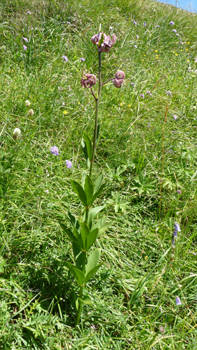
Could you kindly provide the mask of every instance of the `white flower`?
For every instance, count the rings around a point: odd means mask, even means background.
[[[31,104],[29,100],[27,100],[26,99],[25,104],[28,108],[30,105]]]
[[[21,135],[21,130],[19,128],[15,128],[13,132],[13,137],[15,140],[19,138]]]
[[[32,110],[31,108],[28,112],[28,115],[33,116],[34,112],[33,108]]]

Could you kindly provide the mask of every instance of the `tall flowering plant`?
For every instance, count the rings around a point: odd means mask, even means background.
[[[87,175],[81,184],[73,180],[71,182],[72,188],[77,195],[84,208],[83,217],[82,221],[80,222],[68,211],[68,217],[72,228],[67,227],[64,223],[60,223],[62,228],[72,243],[73,259],[73,263],[69,262],[65,262],[66,265],[75,279],[79,287],[79,293],[76,295],[75,302],[77,314],[76,319],[76,324],[79,324],[83,305],[91,303],[91,298],[86,294],[84,294],[84,288],[92,276],[97,272],[101,265],[99,262],[101,251],[99,248],[93,249],[92,248],[97,238],[101,236],[110,225],[106,221],[106,216],[95,222],[94,218],[105,206],[99,206],[93,207],[93,203],[101,194],[106,184],[102,184],[103,176],[102,174],[97,177],[95,181],[92,180],[92,172],[98,138],[98,112],[102,86],[110,80],[111,80],[116,88],[120,88],[122,85],[125,78],[124,72],[120,71],[116,73],[114,78],[110,79],[103,83],[101,81],[101,55],[108,52],[116,42],[116,37],[114,33],[111,38],[103,32],[100,32],[93,36],[91,40],[93,44],[97,46],[98,56],[98,90],[97,94],[94,92],[93,87],[97,83],[97,79],[95,75],[89,73],[84,75],[81,80],[81,85],[90,90],[95,101],[95,121],[93,143],[87,134],[84,135],[82,141],[82,145],[90,175]]]

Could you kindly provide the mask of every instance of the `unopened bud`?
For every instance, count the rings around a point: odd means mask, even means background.
[[[21,130],[19,128],[15,128],[13,132],[13,137],[16,141],[21,135]]]
[[[85,74],[83,78],[81,80],[81,85],[86,88],[90,88],[94,85],[96,84],[96,76],[92,74]]]

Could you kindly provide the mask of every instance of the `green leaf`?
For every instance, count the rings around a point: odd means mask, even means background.
[[[67,234],[71,241],[71,242],[75,242],[73,243],[78,244],[76,237],[74,236],[70,229],[68,229],[65,225],[60,222],[60,225],[62,228]]]
[[[83,304],[90,305],[92,304],[92,301],[90,297],[88,296],[84,296],[83,299],[79,298],[78,297],[79,301]]]
[[[84,153],[87,165],[88,168],[90,168],[90,163],[88,155],[86,143],[84,139],[82,139],[81,143]]]
[[[68,215],[71,223],[78,231],[80,227],[79,223],[75,217],[68,211]]]
[[[98,236],[99,238],[108,228],[108,227],[112,225],[112,222],[110,222],[106,223],[107,217],[104,217],[98,221],[97,222],[92,228],[94,228],[92,229],[98,228],[99,231]]]
[[[88,176],[86,176],[84,190],[85,188],[85,192],[87,199],[87,204],[90,205],[92,199],[94,188],[91,178]]]
[[[97,228],[93,230],[92,230],[87,237],[86,242],[86,250],[88,251],[89,249],[96,240],[99,232],[98,228]]]
[[[81,237],[83,241],[83,245],[84,245],[83,247],[86,251],[86,242],[87,236],[88,236],[90,232],[88,227],[86,223],[84,221],[81,225]]]
[[[81,185],[75,181],[71,180],[71,184],[73,188],[73,189],[80,199],[84,206],[87,206],[87,198],[85,193]]]
[[[92,221],[95,216],[105,207],[103,206],[100,206],[93,208],[89,210],[88,215],[88,224],[91,229],[92,223]]]
[[[85,264],[86,254],[82,252],[78,245],[77,246],[74,242],[72,245],[72,246],[74,258],[76,265],[77,268],[81,270],[82,270],[82,269]]]
[[[85,266],[86,275],[87,277],[87,275],[98,263],[100,257],[101,251],[101,249],[100,248],[96,248],[90,255],[88,258],[87,263]]]
[[[107,184],[102,184],[104,185],[101,185],[98,191],[93,195],[92,202],[93,203],[96,198],[99,197],[106,185]]]
[[[96,266],[86,275],[85,280],[85,284],[89,281],[92,276],[96,273],[102,264],[100,264]]]
[[[89,160],[90,161],[92,160],[92,156],[93,152],[92,143],[88,135],[86,134],[85,133],[83,137],[86,145],[87,153]]]
[[[85,278],[85,276],[83,272],[76,267],[70,263],[69,262],[65,262],[65,264],[69,269],[71,273],[72,273],[76,280],[79,285],[80,286],[84,286]]]
[[[94,189],[95,193],[98,191],[102,183],[103,178],[103,174],[101,174],[101,176],[100,174],[96,180],[95,179]]]

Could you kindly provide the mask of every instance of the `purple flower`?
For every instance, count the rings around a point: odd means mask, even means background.
[[[31,12],[29,11],[26,13],[29,15],[31,15]]]
[[[112,34],[112,39],[103,32],[96,34],[91,38],[92,43],[98,47],[98,52],[109,52],[109,51],[115,43],[117,38],[115,34]]]
[[[59,154],[59,150],[57,146],[56,148],[55,144],[52,148],[51,146],[51,153],[56,156],[60,155]]]
[[[71,24],[68,20],[67,23],[69,26]]]
[[[125,73],[122,71],[118,70],[115,75],[115,77],[113,81],[113,83],[116,88],[120,88],[122,85],[124,81],[125,77]]]
[[[172,21],[168,24],[173,25],[174,25],[174,22]]]
[[[166,91],[166,94],[170,96],[171,96],[172,92],[171,94],[171,91]]]
[[[135,45],[134,46],[137,50],[137,45]]]
[[[156,28],[160,28],[160,26],[158,25],[156,25]]]
[[[144,26],[145,28],[147,24],[145,23],[147,22],[144,22]]]
[[[176,33],[177,32],[176,29],[171,30]]]
[[[176,36],[180,36],[177,32],[176,35]]]
[[[176,297],[176,305],[181,305],[182,303],[179,297]]]
[[[139,39],[139,35],[136,35],[136,38]]]
[[[29,42],[27,38],[23,37],[23,40],[28,43]]]
[[[174,120],[175,120],[179,117],[177,115],[173,115]]]
[[[81,86],[82,86],[86,88],[91,88],[94,84],[95,86],[97,79],[96,81],[96,76],[92,74],[85,74],[83,78],[81,80]]]
[[[175,223],[174,226],[176,231],[179,232],[181,231],[180,227],[178,223]]]
[[[141,97],[144,99],[145,98],[144,94],[140,94],[140,98]]]
[[[174,238],[175,237],[178,237],[176,229],[173,233]]]
[[[177,190],[177,193],[180,194],[183,192],[181,190]]]
[[[149,122],[148,127],[150,127],[150,123]]]
[[[178,43],[183,44],[183,42],[181,41]]]
[[[71,169],[72,167],[72,162],[70,160],[66,160],[66,165],[68,169]]]
[[[135,21],[133,21],[134,25],[137,25],[137,22]]]
[[[150,91],[145,92],[151,96],[152,95]]]
[[[26,51],[27,50],[27,46],[23,45],[24,50]]]
[[[131,84],[134,88],[135,84],[132,82],[131,83]]]
[[[85,58],[82,57],[81,60],[83,63],[85,60]]]
[[[63,55],[62,57],[67,63],[68,59],[67,56]]]

